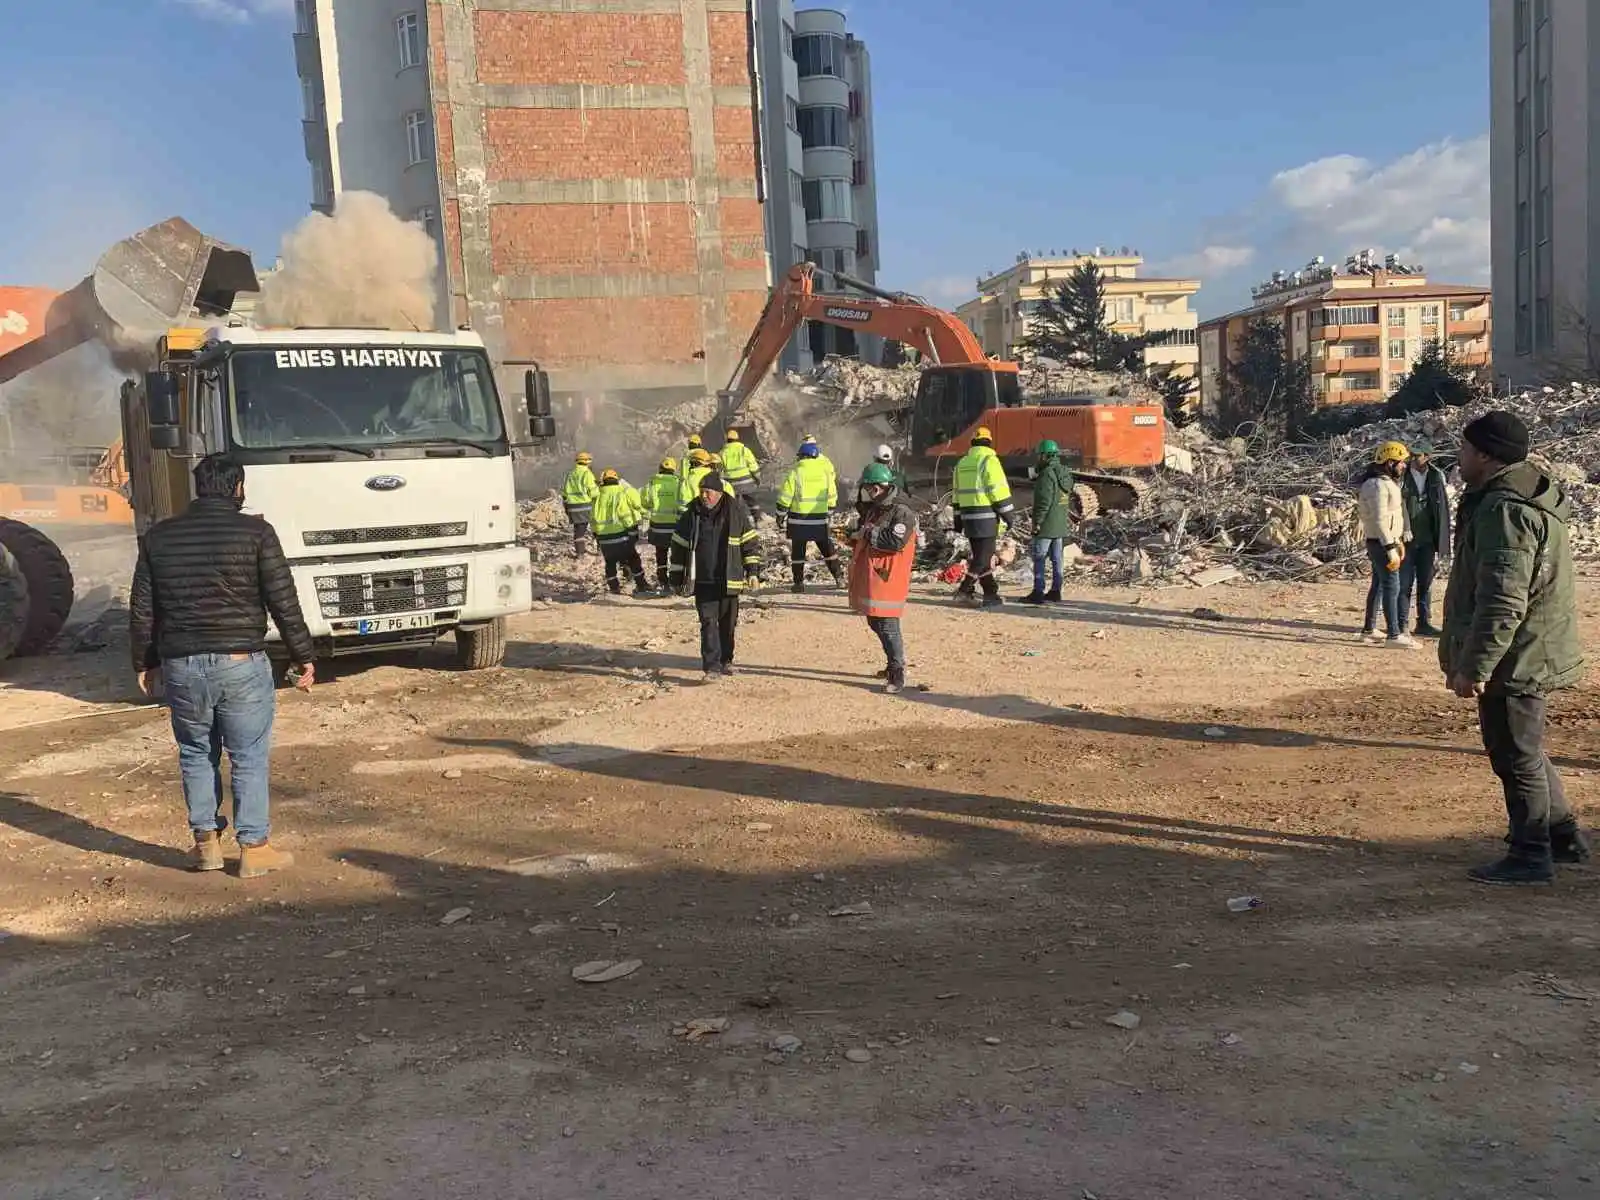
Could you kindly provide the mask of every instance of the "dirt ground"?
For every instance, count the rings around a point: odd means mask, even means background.
[[[1075,592],[1060,608],[976,613],[921,593],[906,620],[913,678],[930,689],[891,699],[875,692],[876,643],[836,594],[761,599],[740,624],[740,675],[699,687],[693,614],[683,602],[547,604],[518,622],[508,666],[476,676],[449,671],[449,647],[383,665],[342,663],[309,695],[282,692],[275,770],[275,840],[298,856],[293,873],[257,882],[181,871],[186,828],[163,711],[129,702],[124,648],[8,665],[0,703],[0,1196],[69,1198],[831,1197],[1158,1200],[1600,1196],[1600,870],[1567,869],[1553,891],[1476,889],[1462,870],[1496,852],[1505,817],[1467,706],[1443,692],[1432,656],[1355,643],[1357,585]],[[1556,708],[1553,744],[1581,809],[1600,807],[1600,690],[1568,693]],[[632,959],[643,966],[607,984],[574,981],[578,963]],[[1583,585],[1587,630],[1600,633],[1600,585]],[[727,1027],[694,1040],[674,1032],[704,1018]],[[1232,914],[1227,899],[1249,894],[1263,906]]]

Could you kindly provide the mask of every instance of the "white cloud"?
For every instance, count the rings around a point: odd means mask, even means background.
[[[1183,269],[1205,281],[1205,309],[1244,303],[1250,285],[1269,267],[1293,269],[1319,253],[1338,264],[1350,253],[1368,248],[1397,253],[1403,261],[1422,264],[1431,279],[1442,282],[1481,283],[1489,278],[1489,147],[1487,134],[1465,140],[1450,139],[1426,145],[1383,164],[1352,154],[1333,155],[1280,171],[1267,181],[1258,199],[1244,210],[1213,222],[1200,249],[1174,257],[1165,267]]]
[[[258,17],[279,17],[292,13],[294,0],[168,0],[205,19],[237,24],[246,24]]]
[[[912,294],[922,296],[936,306],[949,307],[962,303],[977,295],[974,277],[943,276],[924,280],[912,289]]]

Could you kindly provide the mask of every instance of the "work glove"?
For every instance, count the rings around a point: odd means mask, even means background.
[[[1400,545],[1396,544],[1386,547],[1386,569],[1391,572],[1398,571],[1404,557],[1404,548]]]

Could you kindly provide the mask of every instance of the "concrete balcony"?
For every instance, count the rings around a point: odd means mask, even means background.
[[[1381,370],[1383,363],[1381,356],[1357,356],[1331,357],[1326,359],[1323,368],[1326,374],[1344,374],[1377,372]]]
[[[1483,337],[1488,331],[1488,321],[1483,319],[1474,320],[1450,321],[1447,327],[1451,337]]]
[[[1381,403],[1388,398],[1382,389],[1362,389],[1360,390],[1343,390],[1326,392],[1318,397],[1318,407],[1326,407],[1346,405]]]
[[[1320,336],[1327,342],[1377,339],[1382,336],[1382,327],[1377,323],[1369,324],[1335,325],[1324,326]]]

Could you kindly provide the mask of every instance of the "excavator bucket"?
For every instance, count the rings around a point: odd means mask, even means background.
[[[38,334],[0,357],[0,384],[96,337],[113,349],[134,341],[153,341],[169,327],[190,321],[192,314],[219,315],[229,311],[237,293],[258,291],[258,281],[248,252],[217,241],[176,216],[118,242],[101,256],[92,274],[50,304]]]
[[[737,431],[741,440],[754,454],[758,460],[764,460],[767,456],[766,448],[762,445],[756,425],[736,419],[744,414],[732,414],[727,393],[719,393],[719,413],[701,430],[701,435],[708,446],[722,446],[729,431]]]

